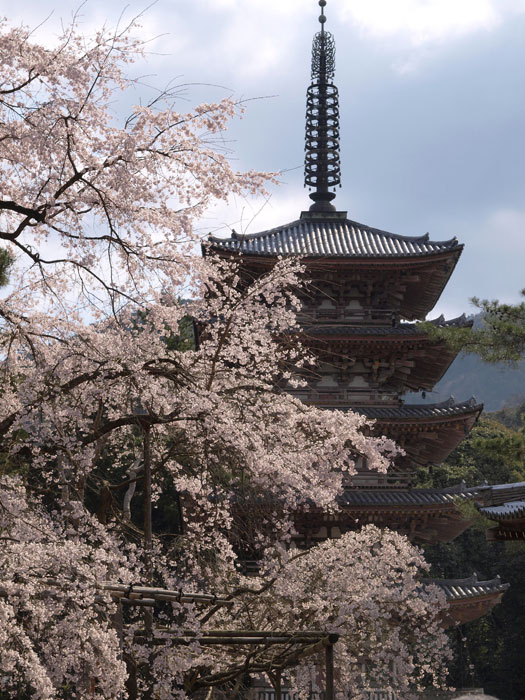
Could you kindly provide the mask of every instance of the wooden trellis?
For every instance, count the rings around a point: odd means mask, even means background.
[[[236,656],[243,655],[245,661],[230,665],[226,669],[206,674],[194,679],[189,690],[194,691],[199,689],[220,686],[235,680],[243,675],[266,673],[276,691],[276,700],[281,700],[281,682],[282,672],[296,665],[306,657],[324,651],[325,655],[325,700],[334,700],[334,660],[333,649],[339,638],[338,634],[328,633],[321,631],[295,631],[291,632],[250,630],[240,630],[230,631],[218,630],[204,631],[199,634],[189,632],[181,634],[179,630],[173,630],[173,635],[169,640],[175,645],[189,645],[197,641],[201,646],[220,646],[222,651]],[[147,630],[138,630],[135,635],[139,638],[148,636]],[[168,636],[171,631],[169,627],[156,628]],[[165,639],[159,639],[158,643],[164,643]]]

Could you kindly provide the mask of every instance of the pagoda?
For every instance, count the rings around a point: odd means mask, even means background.
[[[239,257],[245,273],[253,278],[271,268],[279,257],[300,256],[311,284],[302,292],[299,318],[303,343],[312,351],[316,364],[308,369],[305,387],[288,390],[306,403],[328,410],[354,410],[373,420],[371,432],[391,438],[405,451],[386,474],[370,471],[362,457],[357,460],[357,472],[341,496],[339,513],[308,510],[296,516],[296,545],[302,547],[369,523],[396,530],[419,544],[450,541],[470,525],[457,504],[477,498],[478,490],[460,485],[450,489],[414,489],[415,470],[443,461],[470,431],[483,409],[473,398],[458,403],[453,399],[434,405],[404,403],[404,393],[432,391],[456,356],[443,342],[437,342],[415,322],[425,320],[437,302],[464,248],[455,238],[434,242],[428,235],[412,237],[387,232],[349,219],[346,212],[334,207],[335,189],[340,183],[339,119],[338,90],[334,83],[335,45],[333,37],[325,28],[325,0],[321,0],[320,31],[314,36],[311,71],[312,80],[307,92],[305,180],[313,204],[294,221],[256,234],[242,235],[233,232],[229,238],[210,237],[202,250],[225,257]],[[469,621],[481,615],[500,600],[507,586],[498,579],[483,582],[473,578],[440,582],[449,600],[448,624]],[[447,322],[442,316],[432,322],[438,326],[468,324],[464,316]]]

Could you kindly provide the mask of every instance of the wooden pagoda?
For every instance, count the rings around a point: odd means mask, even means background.
[[[340,184],[338,102],[337,89],[334,84],[334,43],[331,34],[324,29],[325,13],[321,12],[321,31],[313,38],[312,79],[307,98],[305,185],[310,187],[313,204],[294,221],[260,233],[241,235],[234,232],[227,238],[211,236],[203,248],[203,254],[239,258],[246,277],[253,278],[267,271],[281,257],[300,255],[311,283],[302,295],[300,317],[302,341],[312,350],[317,362],[308,370],[306,388],[288,389],[305,402],[330,410],[355,410],[374,420],[373,432],[394,439],[405,451],[386,475],[370,471],[361,458],[358,462],[358,473],[346,487],[337,516],[311,511],[297,514],[296,543],[301,547],[370,522],[397,530],[419,543],[449,542],[469,525],[457,505],[462,500],[475,498],[475,491],[413,488],[415,470],[442,462],[470,431],[483,407],[473,399],[457,403],[453,398],[435,405],[407,404],[402,397],[407,392],[431,391],[456,356],[445,344],[435,341],[414,322],[425,319],[434,307],[448,281],[464,248],[455,238],[436,242],[427,234],[417,237],[402,236],[355,222],[333,205],[334,188]],[[454,582],[443,585],[451,603],[450,621],[469,621],[499,600],[505,587],[502,583],[476,581],[467,594],[453,597]],[[438,326],[468,324],[464,316],[447,322],[442,316],[432,322]]]

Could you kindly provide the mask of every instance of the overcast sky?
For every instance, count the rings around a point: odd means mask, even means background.
[[[525,0],[327,0],[327,26],[337,39],[336,82],[340,90],[342,183],[335,202],[352,219],[368,225],[411,236],[429,232],[434,240],[456,237],[466,245],[462,258],[434,313],[451,317],[472,309],[468,301],[471,295],[517,302],[519,290],[525,287]],[[310,203],[302,184],[305,93],[309,80],[310,47],[320,11],[316,0],[159,0],[143,14],[141,35],[152,40],[147,66],[136,67],[137,73],[148,73],[158,86],[169,82],[188,83],[187,104],[232,94],[239,98],[265,98],[248,102],[245,117],[230,130],[232,155],[238,167],[283,171],[281,186],[273,188],[269,203],[235,201],[212,212],[203,226],[214,230],[220,225],[250,233],[294,220]],[[13,22],[35,26],[53,12],[38,35],[50,42],[61,20],[68,21],[78,1],[25,0],[12,10],[4,2],[2,12]],[[124,0],[89,0],[81,9],[83,31],[87,33],[104,23],[115,23],[125,6]],[[129,18],[144,9],[146,3],[130,2],[124,14]]]

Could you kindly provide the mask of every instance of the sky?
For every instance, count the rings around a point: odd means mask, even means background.
[[[474,311],[469,299],[474,296],[516,302],[525,283],[525,0],[327,0],[327,29],[333,33],[337,45],[335,82],[340,92],[342,183],[334,203],[352,219],[373,227],[414,237],[429,232],[433,240],[445,240],[455,236],[466,246],[457,268],[431,317],[443,313],[449,318]],[[62,21],[67,23],[77,9],[84,34],[142,13],[140,35],[149,41],[146,63],[133,68],[147,84],[183,84],[180,109],[232,95],[247,102],[245,115],[225,134],[225,143],[236,168],[281,171],[280,185],[271,188],[268,200],[233,200],[212,210],[200,224],[203,231],[252,233],[295,220],[310,203],[303,182],[305,92],[309,82],[311,40],[318,27],[318,0],[159,0],[154,4],[108,0],[75,1],[27,0],[17,5],[0,7],[11,23],[35,27],[45,21],[34,36],[52,44]]]

